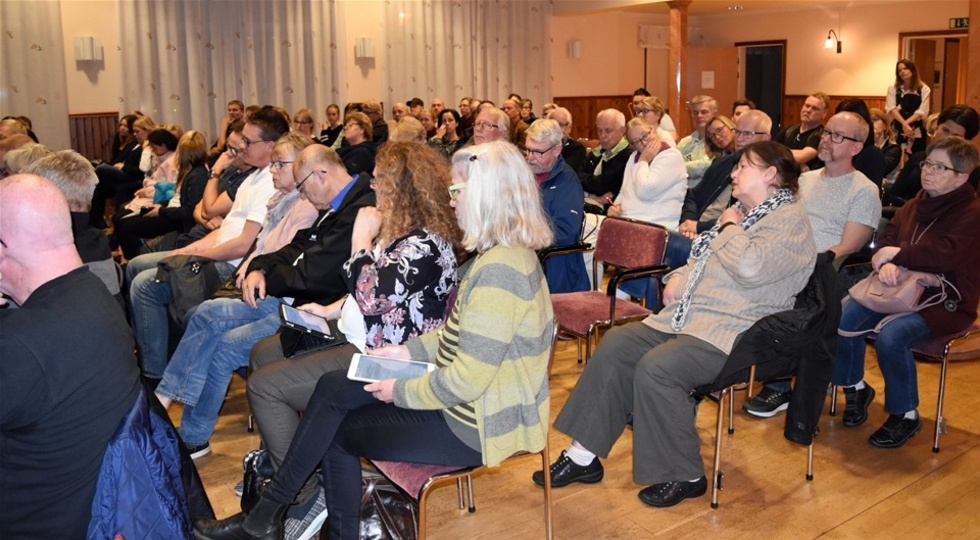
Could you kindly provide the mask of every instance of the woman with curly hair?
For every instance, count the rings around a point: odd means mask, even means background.
[[[443,323],[447,299],[457,283],[457,257],[462,235],[450,205],[448,188],[451,183],[448,162],[434,150],[420,143],[388,142],[378,154],[374,187],[377,197],[377,208],[369,207],[359,210],[352,235],[352,257],[343,265],[350,295],[332,305],[306,304],[298,308],[327,319],[339,319],[338,326],[348,341],[345,345],[299,354],[284,360],[282,336],[277,334],[261,341],[253,348],[250,361],[252,372],[248,381],[248,397],[264,442],[277,468],[284,457],[318,379],[326,372],[348,369],[353,354],[388,345],[396,345],[430,331]],[[305,502],[313,503],[318,487],[314,478],[300,494],[295,517],[302,518],[309,509]]]

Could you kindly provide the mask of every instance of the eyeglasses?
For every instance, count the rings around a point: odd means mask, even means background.
[[[547,153],[558,146],[558,143],[544,150],[537,150],[525,147],[519,148],[526,157],[530,157],[533,155],[539,158],[543,157]]]
[[[344,125],[344,129],[350,128],[351,127],[358,126],[360,125],[356,122],[349,122]]]
[[[460,190],[462,190],[467,184],[467,182],[461,182],[452,185],[448,187],[449,197],[450,195],[450,201],[456,201]]]
[[[295,185],[295,189],[300,192],[302,192],[303,188],[304,185],[311,176],[317,171],[314,169],[301,181]]]
[[[919,167],[924,171],[928,170],[934,172],[946,172],[951,171],[956,173],[960,173],[962,172],[944,164],[927,160],[925,160],[919,163]]]
[[[566,128],[571,125],[571,122],[560,122],[556,121],[556,122],[562,129]]]
[[[724,125],[713,131],[709,131],[709,136],[715,138],[720,136],[727,131],[731,129]]]
[[[636,114],[639,115],[643,115],[648,113],[653,112],[653,109],[647,108],[637,108],[635,109],[634,109]]]
[[[253,141],[243,135],[241,137],[244,143],[246,152],[253,144],[264,143],[271,143],[274,141],[269,141],[261,140]]]
[[[766,132],[745,131],[736,129],[734,131],[736,138],[759,136],[765,135],[768,133]]]
[[[636,140],[631,140],[627,139],[629,144],[635,147],[644,144],[646,140],[650,139],[651,131],[646,131],[645,134]]]
[[[291,160],[276,160],[270,162],[270,167],[274,169],[281,169],[290,164],[295,162]]]
[[[478,121],[474,123],[474,127],[481,130],[492,129],[497,129],[500,127],[496,124],[493,124],[489,122],[483,121]]]
[[[831,131],[825,128],[820,133],[821,138],[826,137],[830,139],[834,144],[839,144],[846,140],[857,142],[864,142],[859,139],[853,137],[847,136],[841,133]]]

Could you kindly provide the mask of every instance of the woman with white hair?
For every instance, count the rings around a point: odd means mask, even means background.
[[[496,465],[517,451],[538,452],[545,444],[550,409],[547,371],[554,321],[547,285],[534,250],[550,245],[552,232],[540,204],[535,179],[520,153],[508,142],[494,142],[461,150],[454,155],[452,196],[465,247],[477,253],[475,260],[460,284],[457,300],[445,324],[434,331],[400,345],[373,350],[371,354],[434,363],[436,369],[416,379],[389,379],[366,385],[348,380],[343,372],[328,373],[320,379],[285,460],[253,510],[245,518],[239,515],[217,523],[197,523],[197,538],[278,538],[282,533],[282,516],[310,474],[320,465],[326,478],[329,539],[358,539],[361,492],[361,458],[459,466]]]

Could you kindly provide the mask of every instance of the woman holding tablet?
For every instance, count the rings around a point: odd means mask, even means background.
[[[476,253],[476,259],[461,282],[457,299],[444,326],[399,346],[388,346],[370,352],[376,355],[432,362],[437,368],[418,379],[386,380],[370,384],[348,381],[344,372],[334,371],[321,377],[283,464],[251,513],[216,522],[198,522],[195,530],[199,538],[279,538],[284,513],[314,469],[323,465],[330,539],[358,539],[361,490],[360,455],[375,459],[462,466],[495,465],[519,450],[534,452],[544,447],[549,417],[548,366],[554,321],[547,285],[534,250],[551,245],[551,230],[542,208],[535,179],[522,155],[508,142],[494,142],[462,149],[454,155],[452,194],[465,248]]]
[[[447,300],[457,284],[457,256],[462,236],[451,207],[447,189],[451,182],[449,164],[438,152],[420,143],[388,143],[380,150],[374,172],[377,207],[362,208],[355,221],[352,237],[351,257],[344,266],[349,294],[345,299],[330,305],[306,304],[298,308],[326,319],[339,319],[338,326],[346,339],[343,345],[294,355],[286,360],[279,333],[255,344],[250,357],[251,374],[248,380],[248,399],[264,442],[276,467],[282,463],[318,380],[325,373],[336,370],[346,373],[354,354],[387,345],[396,345],[440,326],[445,318]],[[289,513],[291,517],[302,518],[309,512],[319,488],[313,477],[297,498],[298,506]]]

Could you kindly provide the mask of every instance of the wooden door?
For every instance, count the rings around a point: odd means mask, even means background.
[[[688,49],[686,70],[688,95],[684,99],[689,102],[692,97],[703,94],[711,96],[718,101],[719,114],[730,116],[733,101],[738,97],[738,51],[736,47],[706,47]],[[678,125],[678,132],[682,137],[692,131],[692,122],[687,111],[671,111],[671,116]]]

